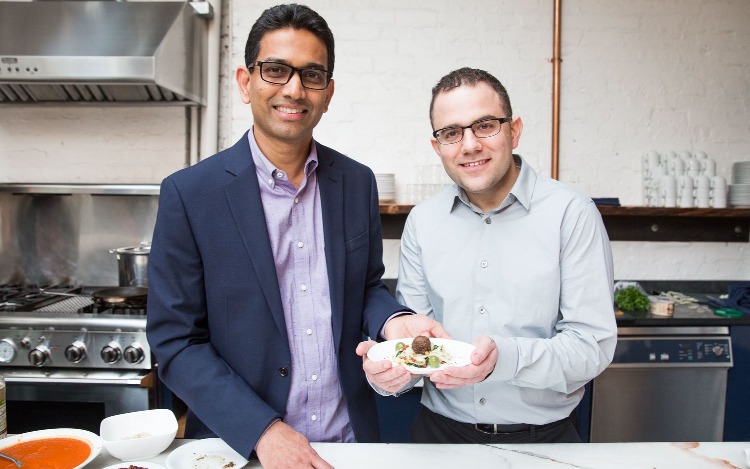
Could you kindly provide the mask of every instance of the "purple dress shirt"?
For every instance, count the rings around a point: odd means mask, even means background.
[[[304,167],[304,177],[298,189],[290,182],[286,173],[274,167],[260,150],[252,132],[248,132],[248,138],[260,187],[260,193],[275,262],[292,360],[291,369],[291,385],[283,421],[314,442],[354,442],[355,438],[339,382],[331,321],[331,308],[320,197],[316,170],[318,163],[316,146],[314,140]]]

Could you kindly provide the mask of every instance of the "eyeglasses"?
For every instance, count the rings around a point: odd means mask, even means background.
[[[507,123],[512,121],[512,117],[505,117],[503,118],[490,118],[477,121],[467,126],[451,126],[436,130],[432,134],[439,144],[445,145],[458,143],[462,141],[465,129],[471,129],[474,134],[477,138],[487,138],[498,134],[503,123]]]
[[[320,90],[326,89],[330,81],[331,73],[324,69],[308,68],[299,68],[277,62],[270,62],[258,61],[253,65],[247,66],[251,70],[256,64],[259,68],[261,78],[266,82],[279,85],[285,85],[290,81],[294,73],[297,72],[300,78],[302,86],[307,89]]]

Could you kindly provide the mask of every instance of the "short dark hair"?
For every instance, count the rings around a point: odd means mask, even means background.
[[[509,96],[506,89],[498,79],[486,71],[479,69],[474,69],[465,67],[453,71],[441,78],[437,84],[432,88],[432,97],[429,112],[430,121],[432,124],[432,118],[435,99],[440,93],[449,91],[463,85],[474,86],[478,83],[483,82],[487,83],[497,92],[508,115],[504,117],[512,117],[512,109]]]
[[[287,28],[308,30],[321,40],[326,46],[328,58],[327,69],[332,76],[334,65],[334,39],[333,34],[326,22],[318,13],[305,5],[293,4],[283,4],[266,9],[253,25],[248,36],[245,49],[245,64],[251,69],[256,60],[260,51],[260,42],[266,33],[277,30]]]

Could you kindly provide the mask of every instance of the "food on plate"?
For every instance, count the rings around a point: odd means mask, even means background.
[[[398,365],[423,369],[428,368],[437,368],[452,361],[452,357],[444,345],[432,345],[427,337],[419,336],[412,341],[411,346],[400,342],[396,344],[396,349],[393,361]],[[424,340],[416,341],[421,337],[426,339],[427,347],[425,348]]]
[[[118,469],[147,469],[147,468],[139,466],[131,465],[127,466],[129,467],[124,467]]]
[[[414,338],[412,342],[412,348],[416,354],[426,354],[433,348],[428,337],[420,335]]]
[[[2,449],[2,451],[24,462],[24,469],[72,469],[83,463],[91,455],[91,447],[88,442],[77,438],[67,437],[56,437],[52,438],[44,438],[22,441]],[[17,469],[14,463],[4,460],[0,460],[0,469]]]

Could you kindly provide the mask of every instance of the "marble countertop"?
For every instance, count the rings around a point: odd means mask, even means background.
[[[704,468],[749,469],[744,449],[750,449],[750,442],[660,443],[594,443],[572,444],[466,445],[383,444],[359,444],[315,443],[311,444],[320,455],[337,469],[380,469],[392,467],[409,468],[451,469],[466,467],[501,469],[674,469],[700,469]],[[127,468],[130,463],[124,463],[112,457],[104,450],[86,469],[103,469],[111,466]],[[165,452],[147,461],[166,465],[167,456],[174,449],[193,440],[176,440]],[[252,461],[244,468],[263,468],[258,461]]]

